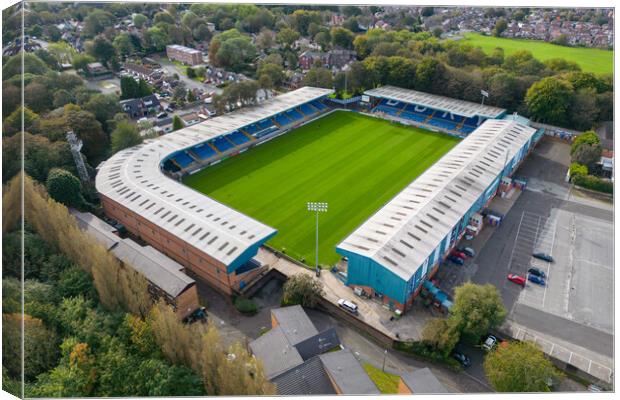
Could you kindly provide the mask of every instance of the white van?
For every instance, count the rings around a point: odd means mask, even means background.
[[[338,301],[338,305],[342,308],[346,310],[355,315],[359,314],[358,313],[358,306],[354,303],[350,301],[343,299],[339,299]]]

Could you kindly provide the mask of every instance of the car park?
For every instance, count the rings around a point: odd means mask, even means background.
[[[457,250],[465,254],[470,257],[475,257],[476,253],[474,249],[470,247],[461,247],[457,249]]]
[[[344,299],[338,299],[338,304],[340,307],[353,314],[356,315],[358,314],[358,306],[354,303],[348,300]]]
[[[535,258],[552,263],[554,262],[554,260],[552,256],[548,254],[544,253],[534,253],[532,256]]]
[[[462,258],[452,255],[450,255],[446,258],[450,261],[458,265],[462,265],[464,264],[464,260]]]
[[[526,284],[526,280],[524,277],[514,274],[509,274],[507,277],[508,280],[515,283],[520,285],[524,287]]]
[[[528,279],[529,281],[537,284],[543,286],[546,284],[545,279],[535,275],[529,274],[528,275]]]
[[[464,368],[469,368],[467,367],[471,366],[471,361],[469,357],[463,353],[458,351],[454,351],[452,354],[452,358],[458,361]]]
[[[546,278],[546,275],[544,271],[543,272],[540,268],[534,267],[532,267],[528,269],[528,273],[532,275],[535,275],[544,279]]]
[[[496,345],[498,340],[497,339],[494,335],[488,335],[484,341],[482,345],[482,348],[487,351],[489,351],[493,349]]]

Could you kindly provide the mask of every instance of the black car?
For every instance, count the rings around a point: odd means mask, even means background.
[[[528,269],[528,273],[542,278],[546,278],[546,276],[545,272],[540,269],[535,267],[532,267]]]
[[[462,353],[458,351],[454,351],[452,354],[452,358],[456,360],[465,368],[469,367],[471,365],[471,361],[469,357],[463,353]]]
[[[554,260],[552,256],[545,253],[535,253],[534,252],[533,257],[539,259],[552,263],[554,262]]]
[[[206,321],[207,319],[207,315],[206,308],[204,307],[200,307],[193,312],[189,315],[183,319],[183,322],[189,324],[199,321]]]

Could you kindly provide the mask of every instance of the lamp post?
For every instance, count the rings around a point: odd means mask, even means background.
[[[328,207],[328,203],[324,202],[308,202],[307,205],[309,211],[314,211],[316,216],[316,276],[319,277],[320,275],[319,263],[318,250],[319,243],[318,228],[318,220],[319,212],[327,212]]]
[[[385,372],[385,364],[388,351],[386,348],[384,351],[384,356],[383,360],[382,371]]]

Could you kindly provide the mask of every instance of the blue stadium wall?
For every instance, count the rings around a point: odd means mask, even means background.
[[[500,184],[501,178],[505,176],[510,176],[525,158],[529,152],[542,136],[544,130],[539,130],[506,164],[506,166],[485,191],[462,217],[452,230],[430,254],[423,264],[418,266],[408,280],[402,278],[394,273],[387,267],[366,256],[339,248],[335,249],[340,255],[348,257],[347,278],[346,285],[368,287],[387,298],[383,302],[389,305],[393,305],[394,301],[400,303],[403,307],[395,307],[404,310],[408,309],[407,305],[425,280],[434,272],[439,264],[463,234],[471,216],[475,213],[481,211],[495,195]]]

